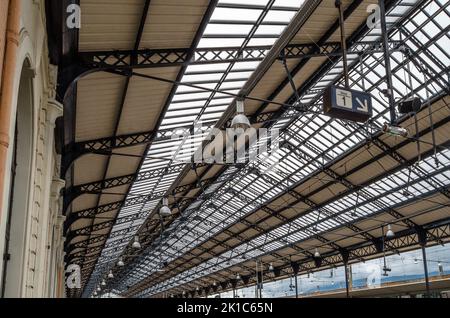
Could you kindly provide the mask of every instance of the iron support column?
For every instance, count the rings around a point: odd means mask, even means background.
[[[428,271],[427,257],[426,250],[426,245],[422,244],[421,248],[422,252],[423,263],[425,278],[426,290],[426,294],[428,298],[431,296],[430,289],[430,285]]]
[[[348,263],[346,263],[344,264],[345,272],[345,276],[346,292],[346,297],[349,298],[350,298],[350,294],[349,277],[350,279],[349,274],[349,268]]]

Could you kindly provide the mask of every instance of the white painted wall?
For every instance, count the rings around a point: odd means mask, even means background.
[[[21,26],[19,50],[15,75],[15,93],[13,99],[13,104],[10,135],[12,140],[14,135],[20,78],[24,61],[28,60],[34,73],[32,81],[33,92],[32,97],[32,129],[30,138],[32,155],[29,183],[21,186],[24,190],[14,196],[23,198],[23,204],[26,205],[25,218],[23,224],[25,239],[24,253],[19,264],[15,264],[14,269],[20,278],[6,284],[16,284],[7,297],[62,297],[64,292],[63,242],[62,235],[62,222],[59,192],[64,185],[63,181],[59,180],[59,169],[60,157],[55,153],[54,132],[56,118],[62,115],[62,106],[55,99],[55,93],[57,68],[49,64],[46,37],[45,10],[43,0],[22,0]],[[7,223],[11,174],[8,168],[5,183],[5,189],[0,224],[0,255],[4,255],[6,222]],[[13,147],[11,144],[8,159],[8,167],[12,165]],[[3,262],[0,262],[0,273],[2,273]]]

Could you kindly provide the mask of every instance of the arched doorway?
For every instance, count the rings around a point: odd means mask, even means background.
[[[8,217],[6,230],[5,253],[2,282],[2,297],[21,297],[22,290],[24,285],[25,251],[27,232],[27,226],[29,215],[29,202],[31,182],[31,173],[33,150],[33,73],[27,60],[23,65],[18,92],[17,111],[14,136],[11,138],[13,153],[11,168],[10,190],[8,210]]]

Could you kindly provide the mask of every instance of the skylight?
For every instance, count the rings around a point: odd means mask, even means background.
[[[162,193],[168,190],[184,167],[180,163],[191,157],[213,126],[221,117],[234,99],[221,93],[210,93],[179,86],[159,128],[164,130],[189,127],[200,122],[207,127],[201,134],[176,140],[157,142],[151,145],[146,158],[139,173],[151,172],[165,168],[170,169],[171,173],[163,173],[147,179],[134,182],[127,199],[148,195],[154,192]],[[243,49],[253,46],[267,46],[267,52],[305,0],[254,0],[240,1],[220,0],[199,43],[198,48],[207,48],[230,47]],[[220,63],[188,66],[181,82],[195,84],[206,88],[226,91],[237,95],[258,65],[258,61],[246,62]],[[138,230],[145,222],[147,218],[137,218],[127,223],[114,226],[90,281],[96,281],[117,260]],[[118,216],[118,220],[124,217],[149,211],[148,216],[154,211],[160,200],[158,199],[123,207]]]
[[[236,174],[235,168],[229,168],[214,186],[216,195],[207,200],[201,198],[189,208],[190,213],[187,222],[173,224],[170,229],[174,234],[169,236],[164,255],[149,254],[139,268],[151,268],[140,275],[132,275],[123,283],[132,285],[155,272],[151,267],[162,260],[169,262],[207,239],[261,206],[289,186],[309,176],[322,168],[324,164],[345,153],[367,139],[367,132],[363,129],[355,129],[351,124],[316,114],[304,114],[297,119],[280,121],[274,126],[283,127],[293,144],[303,156],[299,157],[290,151],[284,151],[281,163],[284,173],[271,175],[272,180],[261,182],[263,177],[250,173],[251,168],[260,168],[256,162]],[[315,234],[310,230],[315,222],[319,232],[329,231],[346,223],[376,213],[388,206],[392,206],[406,200],[404,196],[397,195],[394,190],[404,188],[408,178],[408,171],[405,169],[366,188],[365,198],[355,212],[351,207],[356,199],[354,193],[329,205],[321,211],[313,210],[293,222],[290,226],[282,226],[258,237],[244,245],[201,264],[141,293],[140,297],[151,295],[161,287],[166,290],[243,262],[242,255],[253,258],[278,249],[291,243],[307,239]],[[360,60],[355,56],[349,55],[349,63],[353,66],[350,76],[352,85],[355,89],[368,91],[372,93],[375,103],[374,125],[380,127],[388,119],[388,109],[380,91],[385,74],[382,65],[382,53],[373,53]],[[443,7],[431,2],[406,21],[405,26],[412,24],[414,29],[400,29],[391,33],[391,39],[398,40],[401,36],[410,38],[407,45],[414,49],[419,42],[433,59],[438,73],[445,69],[436,58],[437,54],[448,56],[442,48],[432,47],[428,39],[417,32],[425,23],[440,23],[431,18],[432,14]],[[413,91],[425,100],[440,93],[439,81],[423,84],[423,81],[413,81],[412,88],[402,75],[408,67],[400,53],[392,56],[396,99],[402,98]],[[416,195],[424,195],[430,188],[430,182],[443,186],[448,186],[450,179],[449,171],[441,171],[433,163],[433,158],[420,163],[420,172],[412,176],[411,191]],[[321,97],[322,89],[342,76],[342,63],[338,63],[301,96],[301,101],[317,112],[321,110]],[[399,12],[405,14],[415,4],[410,1],[401,1],[389,14],[387,18],[392,23],[402,18]],[[449,162],[449,151],[440,151],[439,160],[446,166]],[[380,38],[376,31],[371,31],[362,39],[371,41]],[[442,31],[435,33],[435,40],[446,36],[446,44],[449,39],[442,30],[446,27],[442,24],[437,27]],[[409,66],[412,74],[421,74],[411,62]],[[424,170],[429,176],[427,181],[421,181]],[[418,17],[422,12],[429,13],[426,19]],[[205,221],[194,221],[195,216],[199,216]],[[315,158],[320,160],[307,160],[304,156]],[[156,246],[161,242],[154,242]]]

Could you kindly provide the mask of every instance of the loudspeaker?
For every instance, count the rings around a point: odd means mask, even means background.
[[[407,99],[399,104],[398,109],[399,113],[402,114],[414,113],[419,111],[422,105],[422,100],[418,97],[412,97]]]

